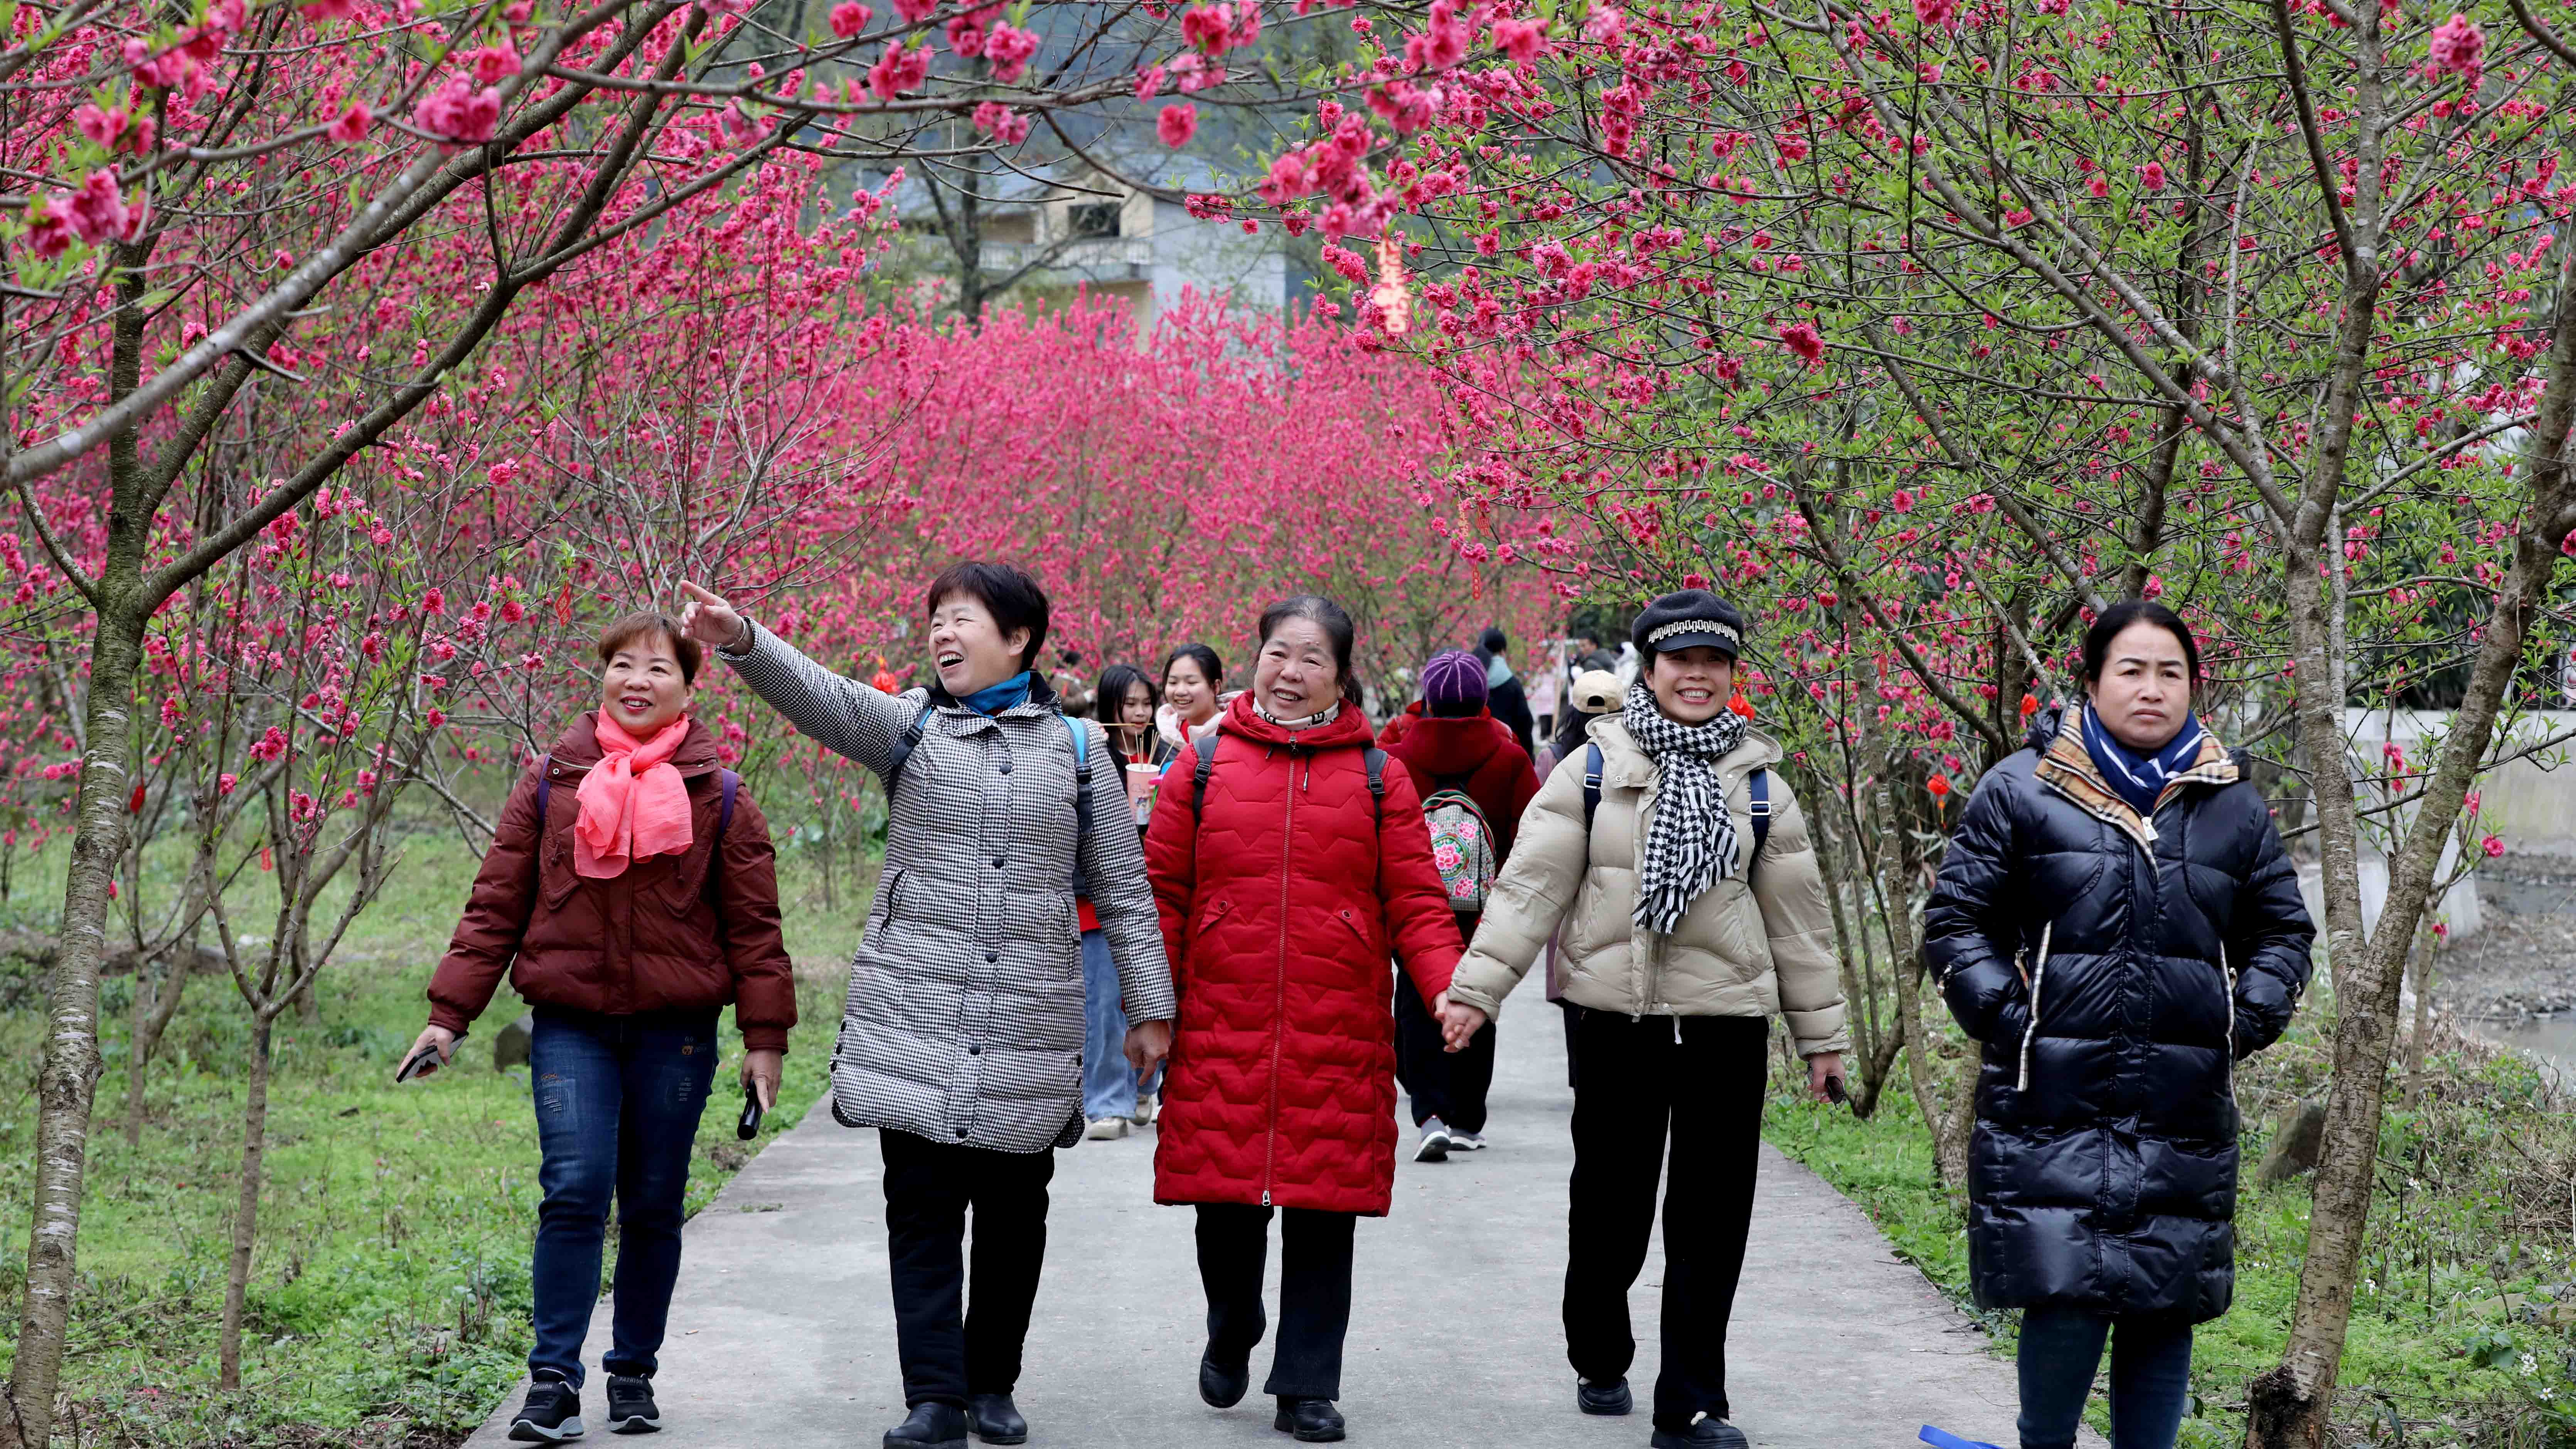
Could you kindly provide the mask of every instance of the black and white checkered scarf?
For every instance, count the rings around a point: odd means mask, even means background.
[[[1634,921],[1639,928],[1670,935],[1697,896],[1735,869],[1736,831],[1714,773],[1713,764],[1742,743],[1747,721],[1730,711],[1701,725],[1684,725],[1660,712],[1650,688],[1642,681],[1630,685],[1622,721],[1631,738],[1656,761],[1660,774],[1659,800],[1644,844]]]

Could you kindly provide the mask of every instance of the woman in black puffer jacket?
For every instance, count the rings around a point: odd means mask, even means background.
[[[1984,1048],[1970,1165],[1968,1230],[1973,1288],[1981,1306],[2026,1309],[2019,1356],[2022,1449],[2071,1447],[2106,1337],[2112,1341],[2113,1444],[2119,1449],[2172,1449],[2187,1400],[2192,1326],[2223,1314],[2232,1298],[2239,1119],[2231,1091],[2232,1062],[2269,1045],[2285,1030],[2308,976],[2313,928],[2265,800],[2188,709],[2200,662],[2188,627],[2164,606],[2131,600],[2106,609],[2084,638],[2085,706],[2040,720],[2026,747],[1984,776],[1952,840],[1925,914],[1925,957],[1959,1023]]]

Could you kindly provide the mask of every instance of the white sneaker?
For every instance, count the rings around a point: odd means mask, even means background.
[[[1485,1150],[1488,1144],[1483,1134],[1450,1129],[1449,1133],[1451,1150],[1469,1152]]]
[[[1130,1120],[1139,1127],[1151,1125],[1157,1120],[1159,1109],[1159,1094],[1151,1093],[1140,1094],[1136,1108]]]
[[[1432,1117],[1423,1125],[1413,1160],[1422,1163],[1434,1163],[1444,1161],[1453,1142],[1452,1134],[1437,1117]]]
[[[1122,1139],[1129,1134],[1130,1125],[1127,1119],[1114,1117],[1090,1120],[1084,1134],[1087,1140],[1101,1141]]]

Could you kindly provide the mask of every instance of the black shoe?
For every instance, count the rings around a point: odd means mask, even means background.
[[[1338,1442],[1345,1438],[1345,1421],[1330,1400],[1319,1398],[1296,1398],[1280,1397],[1274,1429],[1290,1433],[1298,1442]]]
[[[883,1442],[887,1449],[968,1449],[968,1415],[956,1406],[933,1402],[914,1407],[905,1421],[885,1433]]]
[[[1249,1362],[1231,1367],[1221,1365],[1211,1352],[1203,1355],[1199,1370],[1199,1392],[1204,1402],[1217,1409],[1231,1408],[1242,1400],[1249,1388]]]
[[[1633,1395],[1627,1382],[1623,1377],[1604,1383],[1578,1379],[1577,1400],[1580,1411],[1588,1415],[1607,1416],[1625,1416],[1633,1410]]]
[[[1651,1436],[1649,1449],[1749,1449],[1749,1442],[1744,1433],[1721,1418],[1711,1416],[1700,1419],[1684,1431],[1657,1429]]]
[[[514,1417],[508,1436],[513,1441],[539,1443],[557,1443],[583,1436],[584,1428],[580,1416],[580,1397],[578,1391],[560,1379],[549,1376],[533,1380],[519,1413]]]
[[[1010,1394],[971,1394],[966,1420],[972,1431],[986,1443],[994,1445],[1017,1445],[1025,1443],[1029,1436],[1027,1421],[1017,1409]]]
[[[662,1426],[648,1377],[611,1374],[607,1382],[608,1413],[607,1424],[612,1433],[631,1434],[657,1432]]]

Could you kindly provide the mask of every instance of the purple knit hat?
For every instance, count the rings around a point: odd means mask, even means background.
[[[1435,655],[1424,665],[1420,676],[1426,713],[1434,716],[1449,717],[1472,715],[1488,705],[1487,666],[1467,652],[1452,650]]]

